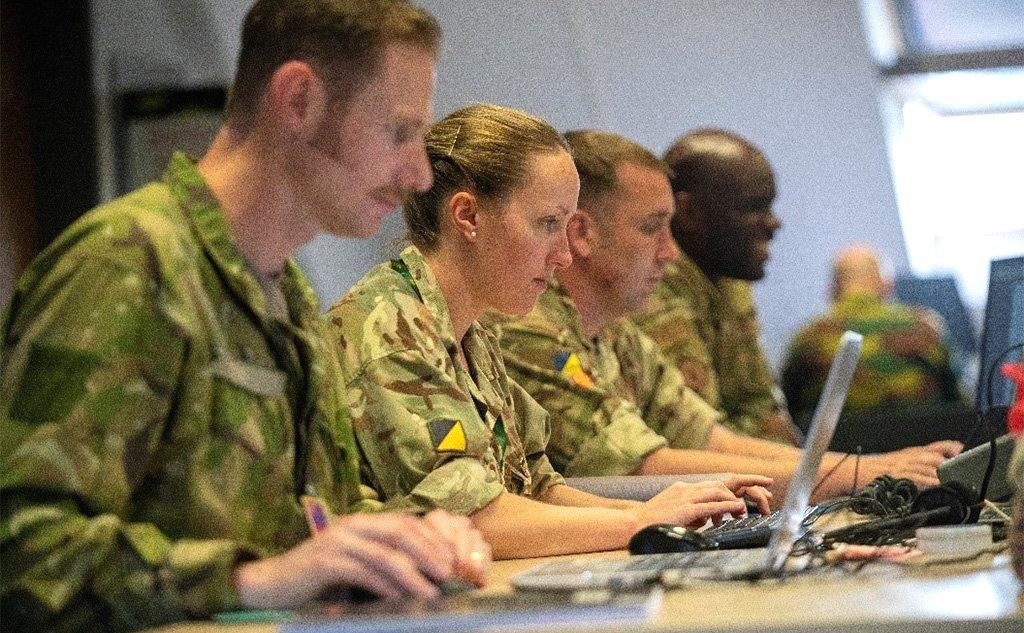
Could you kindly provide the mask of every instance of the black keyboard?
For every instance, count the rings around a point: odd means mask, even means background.
[[[779,511],[775,511],[767,515],[749,515],[740,519],[728,520],[718,525],[706,529],[702,533],[716,543],[719,549],[734,549],[763,547],[767,546],[773,529],[778,526],[781,521],[781,515]]]

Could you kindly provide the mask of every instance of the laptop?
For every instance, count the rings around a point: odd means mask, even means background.
[[[799,463],[790,482],[778,520],[774,521],[767,548],[732,550],[716,550],[663,554],[642,555],[606,560],[579,558],[544,563],[513,577],[510,582],[518,590],[558,590],[606,587],[627,589],[653,582],[665,576],[677,583],[687,578],[720,580],[780,575],[793,546],[806,530],[803,525],[822,458],[828,448],[854,374],[863,341],[862,335],[847,331],[842,337],[825,385],[818,402]]]
[[[468,593],[431,600],[379,601],[363,604],[340,602],[318,602],[308,605],[293,615],[284,614],[284,620],[279,623],[281,633],[436,633],[454,631],[492,631],[497,628],[560,630],[565,627],[598,626],[616,626],[626,630],[632,630],[653,618],[660,608],[662,593],[661,587],[646,587],[636,591],[617,591],[605,589],[527,595],[521,594],[483,595]]]

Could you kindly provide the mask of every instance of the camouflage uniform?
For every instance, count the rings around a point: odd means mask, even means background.
[[[175,154],[161,183],[154,183],[86,214],[44,251],[25,272],[0,323],[0,462],[3,624],[23,628],[79,630],[101,624],[105,630],[135,628],[239,607],[231,572],[239,561],[277,554],[310,535],[296,495],[308,486],[315,488],[336,513],[364,504],[353,441],[337,386],[338,365],[325,342],[326,326],[307,281],[294,263],[285,265],[277,295],[283,314],[271,314],[266,296],[231,239],[221,209],[190,159]]]
[[[688,385],[708,403],[724,413],[723,425],[739,433],[767,439],[781,439],[768,436],[764,428],[765,420],[776,413],[778,408],[772,393],[774,382],[759,339],[759,329],[751,284],[744,281],[724,278],[716,284],[711,282],[684,252],[679,260],[669,265],[662,281],[654,293],[646,309],[630,318],[641,330],[657,342],[665,356],[682,372]]]
[[[816,319],[798,333],[791,343],[782,374],[783,388],[794,419],[809,416],[815,407],[843,331],[852,330],[864,335],[863,351],[846,402],[847,410],[864,410],[922,404],[932,404],[959,401],[957,379],[950,365],[949,352],[940,335],[941,321],[932,311],[883,302],[880,298],[858,293],[841,296],[826,314]]]
[[[463,348],[470,369],[468,373],[457,359],[457,341],[444,296],[418,248],[409,247],[395,260],[376,266],[329,311],[344,373],[356,438],[360,449],[365,478],[387,501],[388,507],[414,511],[442,508],[460,515],[470,515],[493,501],[503,491],[538,498],[563,479],[552,468],[544,452],[549,433],[545,411],[506,375],[494,335],[474,323],[465,334]]]
[[[701,449],[706,446],[711,429],[721,416],[685,385],[682,375],[662,356],[653,342],[628,321],[618,321],[592,340],[585,335],[578,311],[562,288],[555,281],[541,296],[533,311],[521,319],[492,316],[488,318],[499,322],[503,355],[510,374],[551,414],[553,429],[547,452],[558,470],[569,476],[626,475],[635,471],[647,455],[659,448]]]

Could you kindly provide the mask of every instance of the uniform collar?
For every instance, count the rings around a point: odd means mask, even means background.
[[[884,303],[883,299],[868,292],[853,291],[841,294],[835,303],[846,305],[876,305]]]
[[[210,260],[226,282],[231,291],[252,307],[254,311],[264,319],[269,318],[264,294],[243,255],[231,236],[222,207],[200,173],[194,160],[181,152],[174,152],[162,179],[177,199]],[[281,285],[293,317],[297,314],[318,313],[318,301],[301,270],[293,260],[289,259],[285,264],[281,277]]]
[[[566,343],[572,340],[577,343],[588,347],[590,342],[586,334],[579,311],[566,290],[557,279],[553,278],[549,282],[548,288],[538,298],[537,309],[553,316],[550,321],[558,325],[560,330],[559,339],[565,339]]]
[[[404,266],[409,276],[408,280],[412,285],[416,293],[433,319],[446,350],[453,350],[457,343],[448,305],[435,276],[426,261],[421,251],[414,245],[410,245],[401,252],[399,259]]]
[[[693,308],[700,313],[709,313],[723,316],[727,314],[745,312],[752,308],[752,302],[749,282],[730,278],[722,278],[716,283],[711,281],[690,257],[685,252],[681,252],[679,259],[669,264],[663,277],[662,288],[667,289],[671,295],[688,297],[693,304]]]

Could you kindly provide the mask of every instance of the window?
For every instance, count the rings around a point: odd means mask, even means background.
[[[989,260],[1024,254],[1024,200],[1019,183],[1024,164],[1024,2],[993,0],[863,0],[862,7],[869,40],[883,78],[882,107],[885,115],[892,171],[909,260],[914,274],[925,277],[949,272],[956,276],[967,303],[979,309],[985,301]]]

